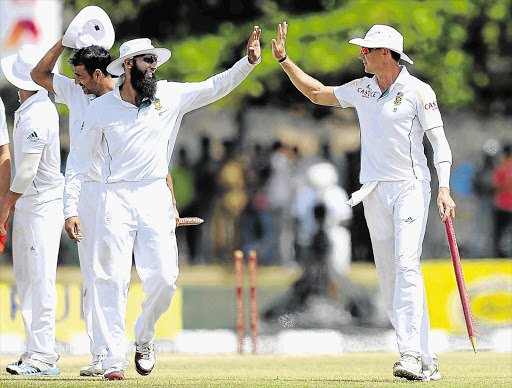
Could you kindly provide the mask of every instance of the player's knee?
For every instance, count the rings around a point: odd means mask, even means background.
[[[421,270],[419,262],[419,258],[416,252],[405,252],[398,255],[396,259],[396,271],[397,275],[400,274],[414,274],[421,273]]]
[[[152,284],[158,285],[158,289],[162,292],[164,292],[173,293],[176,287],[175,284],[176,280],[176,276],[175,275],[174,277],[172,273],[159,273],[158,275],[151,279]]]

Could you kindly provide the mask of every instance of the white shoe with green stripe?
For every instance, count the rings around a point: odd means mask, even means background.
[[[423,366],[423,372],[424,378],[423,376],[422,381],[436,381],[441,379],[442,377],[440,373],[438,367],[438,363],[434,362],[427,366]]]

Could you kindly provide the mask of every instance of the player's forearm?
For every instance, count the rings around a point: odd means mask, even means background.
[[[11,192],[17,193],[21,196],[25,193],[36,176],[39,164],[42,154],[38,153],[23,153],[21,158],[21,162],[19,166],[10,188]]]
[[[9,190],[0,204],[0,213],[8,212],[11,208],[22,195],[23,194],[13,192]]]
[[[74,147],[68,155],[65,173],[65,184],[63,198],[65,219],[76,216],[78,216],[78,201],[81,189],[81,176],[77,172],[76,164],[77,152],[77,147]]]
[[[261,58],[255,64],[251,64],[248,59],[247,55],[234,64],[230,69],[211,77],[204,81],[198,84],[200,90],[187,110],[188,111],[199,108],[214,102],[226,96],[240,84],[260,62]]]
[[[171,192],[172,196],[173,205],[176,209],[176,201],[174,193],[173,183],[171,175],[169,171],[168,174],[166,178],[167,185],[169,188]]]
[[[437,173],[440,188],[449,188],[450,175],[451,163],[447,162],[441,162],[436,164],[435,165],[435,166]]]
[[[9,149],[9,145],[7,144],[0,147],[0,198],[3,198],[7,192],[9,188],[11,175],[11,161]]]
[[[324,86],[321,82],[307,74],[301,69],[287,56],[287,59],[280,63],[281,66],[288,76],[295,87],[303,94],[307,97],[314,103],[319,103],[317,97],[319,92]]]
[[[34,82],[35,82],[46,89],[54,93],[53,84],[53,76],[52,72],[59,57],[63,52],[65,48],[62,44],[62,37],[45,55],[31,72],[31,76]]]
[[[434,164],[437,172],[439,183],[439,187],[449,188],[450,170],[452,162],[452,155],[451,150],[445,135],[444,128],[442,127],[436,127],[426,132],[428,138],[433,148]]]

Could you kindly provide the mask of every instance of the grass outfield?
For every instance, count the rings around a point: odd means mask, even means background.
[[[407,386],[414,383],[403,379],[393,378],[392,373],[392,365],[397,359],[397,355],[389,353],[347,353],[342,355],[325,356],[245,355],[201,355],[157,354],[157,363],[152,375],[145,377],[139,376],[134,370],[132,361],[127,373],[125,381],[106,382],[99,378],[82,378],[77,376],[79,368],[90,360],[87,356],[63,356],[59,363],[61,374],[57,376],[26,377],[10,375],[6,372],[0,372],[0,387],[103,387],[108,386],[139,387],[220,387],[224,388],[235,387],[387,387]],[[444,378],[440,381],[420,383],[440,388],[481,387],[503,388],[512,386],[512,354],[484,352],[476,354],[469,352],[441,353],[441,372]],[[13,361],[13,358],[0,357],[1,366]]]

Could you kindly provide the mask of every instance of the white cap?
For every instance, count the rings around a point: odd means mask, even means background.
[[[94,45],[100,46],[108,50],[113,46],[115,38],[114,28],[108,15],[103,9],[97,6],[87,6],[80,11],[75,17],[70,24],[64,35],[62,43],[64,46],[77,49]]]
[[[37,84],[32,79],[30,73],[33,68],[37,65],[45,53],[32,44],[25,44],[20,49],[18,53],[2,58],[1,63],[2,70],[5,76],[10,83],[20,89],[30,91],[37,91],[44,88]],[[57,74],[56,67],[53,72]]]
[[[155,54],[157,57],[157,66],[160,66],[168,60],[171,56],[171,51],[166,48],[156,48],[151,44],[151,40],[147,38],[140,38],[138,39],[134,39],[123,43],[120,47],[120,57],[110,63],[107,67],[107,71],[112,75],[119,76],[124,73],[124,69],[122,65],[125,59],[131,58],[135,56],[146,54]]]
[[[400,54],[400,58],[407,62],[413,64],[413,62],[403,51],[403,44],[404,40],[402,35],[395,28],[385,25],[374,25],[366,34],[364,38],[356,38],[349,40],[349,43],[360,46],[370,48],[386,48]]]

